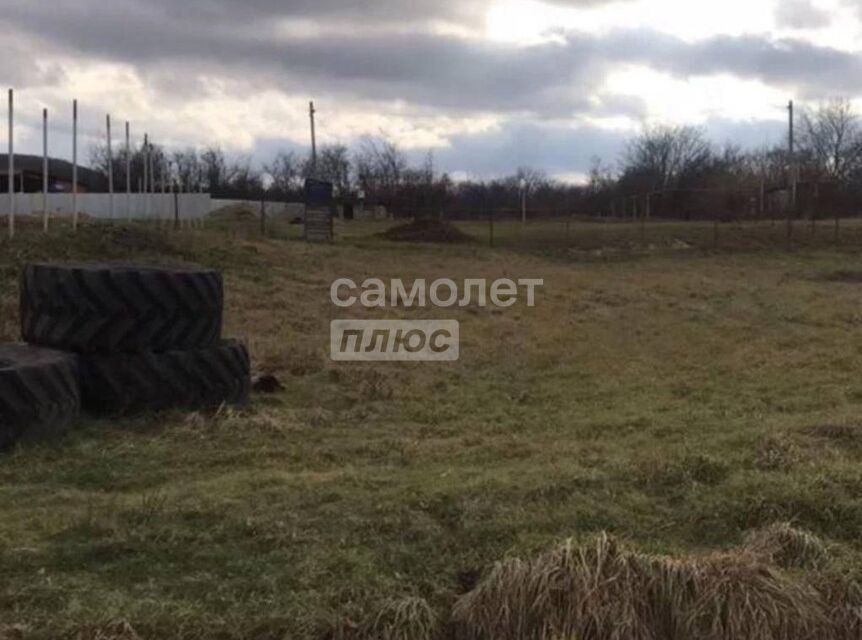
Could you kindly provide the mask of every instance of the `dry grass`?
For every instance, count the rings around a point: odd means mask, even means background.
[[[853,284],[862,283],[862,271],[838,270],[822,275],[821,279],[828,282],[849,283]]]
[[[844,424],[821,424],[808,427],[804,431],[807,435],[850,444],[857,443],[862,441],[862,429],[858,425]]]
[[[75,640],[141,640],[141,637],[129,623],[125,621],[116,621],[97,628],[81,630],[76,635]]]
[[[770,434],[761,440],[754,453],[754,466],[763,471],[785,471],[791,468],[801,460],[802,454],[796,443],[785,434]]]
[[[385,225],[336,225],[355,236],[322,246],[262,237],[253,219],[246,235],[229,232],[243,223],[209,221],[203,230],[168,232],[155,228],[87,225],[47,237],[25,226],[15,242],[0,241],[0,339],[16,339],[16,276],[24,260],[105,258],[187,260],[221,268],[226,278],[226,334],[248,339],[257,372],[277,375],[285,391],[255,396],[250,406],[211,414],[168,413],[122,421],[86,420],[60,444],[23,448],[0,460],[0,622],[27,628],[26,640],[74,638],[112,620],[127,620],[142,638],[321,639],[342,619],[348,634],[427,633],[428,609],[404,596],[423,596],[444,633],[454,600],[475,586],[475,573],[501,557],[526,557],[568,536],[581,540],[608,530],[646,553],[578,548],[535,570],[551,572],[558,590],[518,582],[560,628],[585,632],[584,640],[614,633],[612,619],[630,620],[616,636],[676,638],[696,627],[700,636],[799,623],[796,601],[813,593],[840,630],[824,637],[852,638],[858,601],[853,579],[862,575],[862,441],[852,429],[808,431],[809,425],[856,425],[862,408],[860,331],[862,287],[816,279],[811,274],[862,269],[862,226],[837,250],[822,233],[810,239],[821,248],[787,253],[777,227],[779,249],[732,253],[707,251],[712,229],[658,224],[647,229],[647,243],[663,238],[655,250],[625,248],[638,240],[637,227],[622,225],[562,225],[498,225],[499,246],[389,243],[373,236]],[[536,308],[333,309],[328,286],[337,277],[398,279],[544,277]],[[327,357],[329,321],[338,318],[423,318],[426,314],[462,323],[462,359],[444,366],[334,363]],[[813,556],[785,542],[760,554],[745,549],[712,557],[707,551],[729,549],[755,530],[778,520],[817,534],[835,554],[827,569],[781,568]],[[717,623],[710,598],[739,609],[764,608],[760,624],[751,610]],[[494,612],[487,584],[467,597]],[[517,577],[532,574],[536,560],[505,567]],[[457,225],[481,238],[488,224]],[[568,591],[591,580],[587,594],[576,599]],[[481,622],[479,608],[458,609]],[[678,601],[688,609],[685,617],[672,613]],[[676,238],[696,248],[675,250]]]
[[[771,563],[784,568],[795,569],[821,570],[827,567],[831,558],[829,547],[816,535],[803,529],[797,528],[789,523],[777,523],[752,532],[746,537],[745,548],[756,555]]]
[[[810,579],[825,604],[827,618],[832,622],[830,635],[826,636],[831,640],[859,640],[862,636],[862,587],[856,582],[842,575],[830,574],[815,575]]]
[[[847,632],[848,616],[833,620],[830,614],[841,594],[829,598],[804,581],[795,579],[746,549],[680,559],[632,552],[604,533],[588,544],[580,545],[571,539],[532,560],[512,559],[498,564],[474,591],[462,597],[454,607],[453,620],[459,638],[475,640],[690,640],[762,640],[831,638]],[[846,602],[838,606],[851,612]],[[762,544],[766,536],[756,539]]]
[[[439,631],[437,615],[425,599],[413,597],[389,601],[359,630],[358,638],[364,640],[432,640]]]

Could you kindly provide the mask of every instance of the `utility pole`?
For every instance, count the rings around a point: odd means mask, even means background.
[[[311,173],[312,177],[316,177],[317,161],[316,136],[315,125],[315,110],[313,101],[309,101],[309,111],[311,135],[311,149],[312,153],[311,158]]]
[[[527,214],[527,181],[522,177],[520,181],[521,197],[521,210],[522,224],[526,224]]]
[[[72,179],[73,183],[72,187],[73,213],[73,230],[76,230],[78,225],[78,204],[77,200],[78,188],[77,172],[78,174],[77,157],[77,139],[78,117],[78,104],[76,98],[73,102],[73,175]]]
[[[114,214],[114,188],[113,171],[112,148],[111,123],[110,114],[106,114],[106,121],[107,154],[108,174],[109,202],[109,219],[113,220]]]
[[[789,125],[788,141],[790,161],[791,183],[791,212],[795,213],[797,201],[797,185],[798,179],[795,155],[795,133],[794,128],[795,124],[794,117],[794,102],[791,100],[788,105]],[[793,223],[789,220],[788,225]]]
[[[15,210],[14,145],[14,93],[11,87],[8,92],[8,182],[9,204],[9,235],[10,239],[14,237],[15,231]]]
[[[794,154],[795,149],[794,114],[794,102],[791,100],[788,105],[789,119],[789,136],[788,140],[790,157],[792,158]]]
[[[149,185],[147,194],[148,206],[151,210],[155,210],[152,206],[152,194],[155,193],[155,181],[154,158],[153,148],[151,143],[148,155],[148,161],[149,165],[148,169],[149,179]],[[161,218],[161,213],[159,212],[157,217]]]
[[[148,219],[150,214],[149,185],[148,187],[149,175],[149,147],[148,134],[144,133],[143,165],[143,187],[140,191],[140,195],[144,198],[145,218]]]
[[[130,124],[127,120],[125,123],[125,135],[126,157],[126,209],[127,221],[131,222],[132,217],[131,210],[131,159],[130,136]]]
[[[48,111],[46,107],[43,111],[43,199],[43,231],[47,233],[49,225],[48,194],[48,175],[49,171],[48,158]]]
[[[178,190],[179,192],[179,185],[174,185],[173,192],[174,221],[174,229],[177,230],[180,228],[179,205]]]

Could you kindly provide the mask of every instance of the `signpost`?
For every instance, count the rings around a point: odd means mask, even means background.
[[[304,239],[309,242],[330,242],[333,238],[333,219],[332,215],[333,197],[333,187],[332,183],[308,177],[305,182],[305,202]]]

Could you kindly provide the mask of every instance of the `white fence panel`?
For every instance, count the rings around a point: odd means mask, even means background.
[[[129,217],[135,220],[174,220],[174,194],[146,194],[134,193],[130,195],[127,208],[126,193],[114,194],[113,211],[113,219],[123,220]],[[211,210],[211,199],[209,194],[186,193],[177,195],[178,212],[180,220],[198,219],[207,216]],[[79,214],[99,219],[110,219],[110,195],[102,193],[84,193],[77,196]],[[43,197],[41,193],[18,193],[16,197],[16,215],[41,214],[43,206]],[[59,194],[53,193],[48,195],[48,208],[52,215],[71,215],[73,208],[73,195],[66,193]],[[4,198],[0,195],[0,210],[8,210],[8,202],[4,203]]]

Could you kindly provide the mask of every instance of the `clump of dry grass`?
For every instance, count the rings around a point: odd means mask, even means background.
[[[389,601],[384,604],[376,615],[372,616],[358,631],[357,638],[371,640],[431,640],[436,637],[439,631],[439,621],[435,612],[425,599],[416,597],[408,597],[402,599]]]
[[[809,427],[803,431],[807,434],[816,437],[851,443],[859,442],[862,438],[862,429],[855,425],[841,424],[822,424]]]
[[[829,564],[831,557],[829,547],[819,537],[808,531],[795,527],[789,523],[776,523],[767,527],[753,531],[747,537],[744,544],[745,549],[771,563],[784,568],[818,570],[823,569]]]
[[[647,486],[660,487],[686,486],[697,484],[702,484],[712,486],[720,484],[730,473],[729,465],[710,456],[699,454],[675,459],[646,459],[640,466],[639,472]]]
[[[570,540],[532,560],[513,559],[499,564],[478,587],[455,603],[452,620],[459,638],[474,640],[660,640],[735,640],[743,637],[748,640],[809,639],[832,637],[826,605],[814,588],[793,580],[748,551],[743,551],[680,559],[636,553],[623,548],[615,539],[603,534],[590,544],[580,546]]]
[[[785,434],[768,436],[762,439],[755,451],[754,466],[763,471],[784,471],[794,466],[801,460],[802,454],[798,446],[789,438]]]
[[[79,630],[75,637],[76,640],[140,640],[140,637],[131,625],[125,621],[118,621],[96,628]]]
[[[827,614],[832,623],[833,632],[829,640],[857,640],[862,637],[862,587],[856,582],[842,575],[828,574],[818,574],[813,577],[812,581],[826,604]]]

